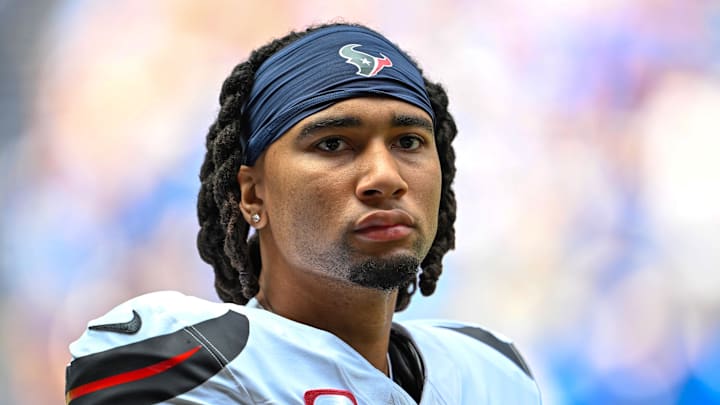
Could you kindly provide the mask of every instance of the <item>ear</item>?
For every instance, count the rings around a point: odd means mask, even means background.
[[[267,216],[264,213],[264,202],[263,198],[264,192],[262,171],[259,165],[251,166],[242,165],[238,171],[237,178],[241,193],[241,198],[239,207],[245,219],[249,224],[257,229],[261,229],[266,223]],[[253,215],[259,216],[259,221],[253,220]]]

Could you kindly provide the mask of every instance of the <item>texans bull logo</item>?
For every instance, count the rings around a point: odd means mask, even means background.
[[[393,66],[392,61],[386,56],[381,53],[382,59],[354,49],[362,45],[356,44],[349,44],[344,46],[339,50],[339,54],[346,59],[346,63],[355,65],[358,69],[357,74],[364,77],[371,77],[377,75],[383,68]]]

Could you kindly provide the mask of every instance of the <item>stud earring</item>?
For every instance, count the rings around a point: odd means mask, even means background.
[[[254,223],[258,223],[259,222],[261,218],[259,214],[255,213],[251,215],[251,219]]]

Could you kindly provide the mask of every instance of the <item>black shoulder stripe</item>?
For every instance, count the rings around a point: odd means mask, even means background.
[[[158,336],[127,345],[75,359],[66,369],[66,403],[74,405],[109,403],[122,405],[129,404],[147,404],[161,402],[186,392],[208,380],[242,352],[249,336],[249,321],[245,316],[229,310],[225,315],[189,326],[170,334]]]
[[[516,349],[514,344],[505,342],[499,339],[489,332],[483,329],[474,327],[456,327],[442,326],[443,328],[450,329],[476,339],[491,347],[500,353],[517,365],[529,377],[534,380],[534,378],[529,368],[522,357]]]

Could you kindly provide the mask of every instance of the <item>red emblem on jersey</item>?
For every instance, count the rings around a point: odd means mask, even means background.
[[[315,389],[306,391],[304,395],[304,400],[306,405],[358,405],[354,395],[349,391],[334,389]]]

